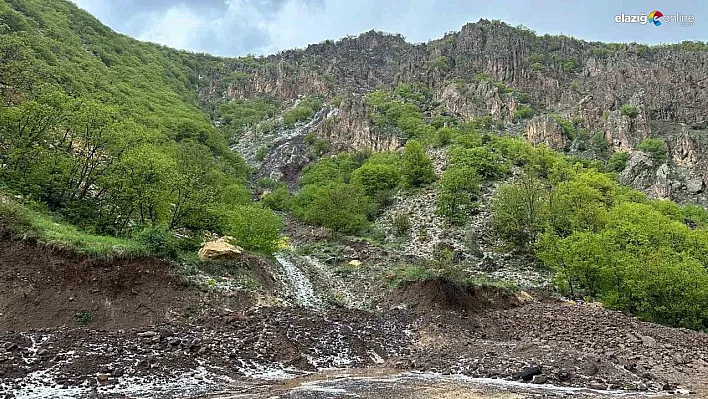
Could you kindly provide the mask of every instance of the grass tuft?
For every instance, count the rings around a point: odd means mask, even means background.
[[[32,240],[49,247],[56,248],[92,258],[107,259],[141,257],[149,255],[149,251],[142,245],[133,240],[108,236],[97,235],[84,232],[72,225],[59,222],[50,215],[33,210],[7,197],[0,195],[0,231],[1,235],[9,236],[14,239]]]

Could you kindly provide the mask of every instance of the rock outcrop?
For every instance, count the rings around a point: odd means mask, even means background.
[[[203,261],[218,260],[229,260],[238,259],[243,253],[243,249],[229,243],[227,238],[221,238],[215,241],[206,242],[201,248],[198,253],[199,259]]]
[[[376,132],[372,124],[362,98],[350,96],[343,100],[339,108],[331,111],[320,125],[317,132],[319,136],[325,139],[337,149],[346,150],[369,150],[377,152],[395,150],[402,144],[397,136],[383,132]]]
[[[544,144],[551,148],[562,151],[568,142],[562,128],[554,118],[548,115],[542,115],[544,116],[535,117],[527,124],[525,137],[533,144]]]
[[[319,114],[303,128],[277,131],[272,137],[245,136],[233,148],[245,154],[250,163],[258,169],[257,177],[279,178],[295,175],[312,159],[303,140],[308,133],[328,141],[331,151],[350,150],[386,151],[400,147],[405,139],[375,128],[363,100],[363,95],[377,89],[388,89],[403,83],[420,83],[432,91],[436,110],[464,121],[489,115],[513,133],[523,134],[535,143],[544,143],[556,149],[567,149],[577,155],[595,157],[607,149],[585,149],[570,140],[550,115],[561,115],[594,138],[604,136],[613,151],[634,152],[643,140],[653,136],[666,139],[670,151],[668,166],[653,165],[651,174],[639,154],[624,178],[637,187],[664,187],[650,192],[680,200],[703,193],[708,177],[707,145],[698,140],[708,125],[708,52],[702,43],[687,43],[649,47],[644,45],[591,43],[564,36],[539,36],[524,28],[516,28],[498,21],[479,20],[429,43],[410,44],[401,36],[372,31],[353,37],[311,45],[306,48],[258,58],[210,59],[200,64],[197,86],[199,102],[212,111],[219,102],[235,99],[270,97],[289,103],[310,94],[328,99],[344,98]],[[537,117],[531,121],[519,123],[525,115],[516,115],[521,106],[530,108]],[[269,150],[263,161],[253,161],[256,151],[264,147]],[[667,132],[683,124],[687,133],[676,136]],[[673,125],[672,129],[656,128],[656,123]],[[427,119],[433,110],[425,109]]]

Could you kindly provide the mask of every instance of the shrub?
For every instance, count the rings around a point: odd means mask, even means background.
[[[367,162],[352,173],[352,182],[361,185],[364,189],[366,194],[380,203],[386,203],[396,188],[400,185],[401,179],[401,173],[398,165],[382,163],[373,163]]]
[[[261,200],[263,203],[271,209],[279,211],[289,211],[292,206],[292,197],[286,185],[282,183],[278,183],[276,187],[269,193],[263,196]]]
[[[638,115],[638,111],[636,107],[630,104],[625,104],[620,107],[620,111],[622,115],[627,116],[632,119],[637,117]]]
[[[626,152],[617,152],[612,154],[608,160],[606,166],[606,170],[610,172],[616,172],[618,173],[624,170],[629,159],[630,155]]]
[[[656,164],[661,164],[667,161],[666,149],[664,141],[660,139],[648,138],[640,143],[637,148],[642,151],[649,153]]]
[[[75,321],[78,325],[83,326],[87,325],[93,322],[94,318],[92,312],[88,311],[80,311],[75,314]]]
[[[440,183],[441,188],[437,199],[436,212],[440,215],[446,218],[452,223],[458,225],[464,224],[470,211],[474,209],[474,202],[480,193],[481,179],[476,170],[469,167],[453,167],[446,171]]]
[[[401,236],[406,234],[412,229],[412,224],[409,215],[402,213],[396,213],[393,217],[392,222],[396,236]]]
[[[461,132],[457,129],[449,128],[444,127],[437,130],[436,135],[435,145],[438,147],[444,147],[452,143],[453,138],[457,136]]]
[[[525,119],[531,118],[533,115],[533,111],[529,105],[525,104],[520,104],[514,112],[513,116],[513,120],[518,122],[519,121]]]
[[[418,187],[432,183],[435,179],[435,174],[431,160],[425,153],[421,144],[415,140],[410,140],[405,145],[401,160],[402,164],[402,171],[405,182],[409,187]]]
[[[295,197],[293,205],[293,214],[298,218],[306,222],[330,228],[338,232],[355,234],[363,231],[369,227],[368,216],[372,213],[373,203],[366,195],[363,186],[355,184],[331,183],[326,185],[307,185],[300,190]]]
[[[574,60],[569,60],[565,62],[564,62],[562,66],[563,71],[567,72],[571,72],[572,71],[576,68],[576,64]]]
[[[283,225],[283,219],[270,210],[256,205],[242,205],[232,208],[214,210],[219,226],[219,233],[233,237],[238,245],[247,250],[256,251],[269,254],[278,250],[277,245]]]
[[[133,235],[133,239],[143,246],[153,255],[162,258],[176,258],[178,254],[178,245],[174,235],[171,231],[153,227],[148,227],[139,231]]]
[[[4,197],[0,193],[0,238],[5,235],[17,236],[28,235],[34,236],[40,233],[33,227],[32,217],[31,213],[24,207]]]
[[[458,148],[453,148],[450,152],[452,164],[461,166],[465,166],[477,171],[477,174],[485,180],[493,180],[501,177],[509,172],[510,168],[504,156],[499,152],[495,151],[488,146],[483,146],[468,149]]]
[[[266,156],[268,153],[268,149],[266,146],[262,146],[258,148],[256,153],[255,155],[255,159],[260,162],[264,161]]]

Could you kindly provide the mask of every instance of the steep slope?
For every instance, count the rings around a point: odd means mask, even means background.
[[[199,58],[193,54],[139,41],[114,32],[69,1],[8,0],[0,3],[0,54],[0,96],[4,106],[0,110],[0,189],[20,196],[25,201],[42,203],[65,220],[89,231],[113,235],[131,235],[148,228],[161,230],[183,228],[194,231],[205,229],[235,236],[233,218],[226,214],[236,206],[248,206],[251,220],[258,214],[272,221],[271,236],[278,236],[278,225],[273,216],[251,206],[251,195],[245,185],[248,169],[241,156],[229,150],[226,139],[198,107],[196,89]]]
[[[649,165],[636,158],[631,162],[640,169],[626,180],[634,182],[637,173],[649,175],[635,185],[661,197],[704,201],[705,177],[706,164],[703,139],[707,113],[702,105],[707,99],[708,77],[706,44],[698,42],[653,46],[625,44],[590,43],[564,36],[539,36],[528,30],[509,26],[501,22],[480,20],[440,39],[417,45],[409,44],[400,36],[371,31],[356,37],[348,37],[336,42],[330,41],[257,59],[214,59],[202,73],[198,89],[201,102],[212,111],[218,108],[215,104],[234,99],[273,98],[282,102],[313,94],[336,100],[322,128],[310,128],[337,148],[395,149],[402,141],[376,129],[371,123],[370,112],[360,96],[379,88],[392,88],[405,83],[420,83],[431,89],[438,106],[435,112],[453,115],[464,120],[490,115],[533,142],[545,143],[557,149],[571,149],[583,153],[582,145],[572,145],[576,138],[553,119],[541,115],[559,115],[581,128],[601,133],[615,151],[633,151],[647,137],[665,138],[669,159],[668,167],[655,174],[659,165]],[[539,117],[528,121],[518,120],[526,105]]]

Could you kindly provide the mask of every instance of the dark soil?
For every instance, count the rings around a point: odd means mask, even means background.
[[[492,287],[463,287],[443,279],[411,283],[391,295],[387,304],[410,303],[416,309],[373,312],[338,308],[325,311],[301,308],[274,307],[244,310],[252,305],[247,298],[233,297],[242,307],[215,300],[206,301],[202,292],[180,284],[169,263],[148,259],[101,261],[72,257],[23,243],[0,243],[0,329],[19,331],[0,333],[0,390],[28,398],[45,389],[59,389],[58,397],[114,397],[135,396],[124,389],[136,388],[152,398],[185,397],[231,388],[236,380],[253,385],[254,378],[270,373],[295,375],[328,368],[379,368],[484,377],[518,381],[530,378],[532,383],[588,388],[636,391],[674,391],[678,386],[705,391],[708,378],[708,334],[688,330],[664,327],[595,306],[546,300],[521,304],[511,293]],[[76,328],[76,312],[89,311],[94,319],[88,328]],[[197,306],[194,316],[188,319],[173,317]]]
[[[2,241],[0,248],[0,330],[22,330],[66,325],[75,326],[78,322],[91,322],[91,327],[102,329],[133,328],[162,322],[198,302],[199,292],[184,286],[173,274],[173,266],[168,262],[151,259],[122,259],[108,261],[87,259],[20,242]]]
[[[494,309],[504,309],[521,305],[516,297],[508,290],[502,288],[491,286],[462,285],[452,280],[444,278],[432,278],[427,280],[408,282],[390,294],[384,302],[390,305],[403,304],[410,307],[416,311],[425,313],[439,311],[449,311],[465,313],[474,313]]]

